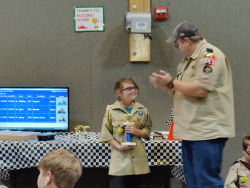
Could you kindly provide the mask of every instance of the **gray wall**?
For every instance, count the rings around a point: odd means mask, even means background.
[[[249,120],[248,105],[250,70],[250,65],[248,61],[250,31],[249,16],[250,0],[162,0],[152,0],[151,12],[157,6],[168,6],[169,12],[169,19],[165,22],[153,22],[151,52],[151,62],[147,64],[130,64],[129,59],[129,36],[125,31],[125,14],[128,10],[128,0],[118,0],[114,1],[106,0],[55,0],[51,1],[45,0],[41,1],[35,0],[1,0],[0,13],[0,86],[37,87],[62,87],[66,86],[70,88],[70,117],[71,131],[78,124],[91,125],[91,131],[100,131],[102,119],[107,104],[113,103],[115,99],[113,88],[116,81],[122,77],[132,77],[140,88],[140,95],[138,101],[142,103],[148,108],[154,123],[154,129],[161,130],[167,130],[165,123],[169,117],[173,100],[162,91],[154,89],[147,79],[153,71],[163,69],[176,76],[176,68],[182,57],[173,46],[166,43],[165,39],[171,35],[175,26],[179,23],[186,20],[195,24],[209,42],[220,48],[229,59],[233,73],[236,125],[236,137],[229,140],[225,149],[222,176],[226,177],[228,169],[234,160],[241,156],[241,136],[250,133],[248,124]],[[93,32],[87,33],[74,33],[73,6],[105,6],[106,31],[98,33]]]

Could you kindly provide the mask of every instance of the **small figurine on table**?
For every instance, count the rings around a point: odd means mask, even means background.
[[[81,134],[85,135],[89,135],[89,132],[86,131],[87,128],[90,128],[90,126],[77,125],[74,129],[75,129],[76,136],[77,135],[83,135]],[[80,128],[84,129],[83,130],[83,133],[81,133]]]

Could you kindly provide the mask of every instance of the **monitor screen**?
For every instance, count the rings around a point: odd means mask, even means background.
[[[12,130],[35,131],[68,131],[69,125],[69,88],[6,88],[0,87],[0,130]]]

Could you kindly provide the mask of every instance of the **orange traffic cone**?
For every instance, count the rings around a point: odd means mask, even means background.
[[[180,141],[180,139],[174,139],[173,136],[174,122],[175,121],[172,121],[172,125],[171,125],[168,137],[168,140],[176,141]]]

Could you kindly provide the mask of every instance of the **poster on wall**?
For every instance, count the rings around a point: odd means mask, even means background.
[[[92,6],[90,7],[74,7],[74,22],[75,32],[104,32],[105,30],[105,24],[104,7],[102,6]]]

